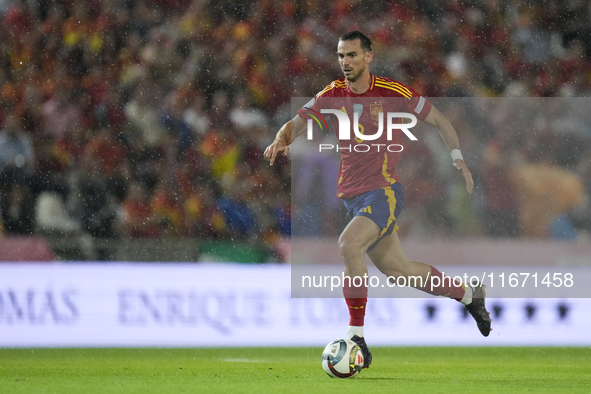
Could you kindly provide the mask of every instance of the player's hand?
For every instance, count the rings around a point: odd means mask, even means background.
[[[466,190],[467,190],[469,194],[471,194],[474,186],[474,182],[473,181],[472,176],[466,165],[464,161],[460,159],[456,159],[453,163],[454,168],[456,168],[463,176],[465,180],[466,184]]]
[[[266,148],[264,152],[264,158],[270,163],[271,167],[274,163],[278,153],[283,152],[284,156],[288,154],[290,149],[288,145],[284,141],[280,139],[276,139],[273,143]]]

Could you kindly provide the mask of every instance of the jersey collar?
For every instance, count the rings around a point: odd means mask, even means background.
[[[359,96],[364,95],[373,90],[373,89],[375,85],[376,77],[372,74],[370,72],[370,86],[368,90],[363,93],[359,94],[355,93],[349,88],[349,84],[348,80],[345,79],[346,84],[347,86],[347,90],[351,93]]]

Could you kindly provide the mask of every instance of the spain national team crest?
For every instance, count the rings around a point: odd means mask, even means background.
[[[378,121],[379,119],[379,114],[382,113],[383,113],[383,107],[381,103],[375,103],[377,104],[372,104],[370,107],[370,112],[371,116],[374,121]]]

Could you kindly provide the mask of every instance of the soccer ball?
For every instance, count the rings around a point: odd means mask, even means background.
[[[357,344],[351,340],[347,339],[336,339],[328,344],[325,348],[322,355],[322,365],[325,372],[330,376],[334,378],[351,378],[357,376],[363,367],[364,361],[364,356],[361,350]]]

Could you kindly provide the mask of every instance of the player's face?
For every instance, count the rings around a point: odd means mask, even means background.
[[[354,82],[358,80],[363,74],[372,58],[372,53],[368,51],[364,51],[361,47],[361,43],[359,39],[354,39],[356,40],[339,41],[337,49],[337,53],[340,66],[347,80]]]

